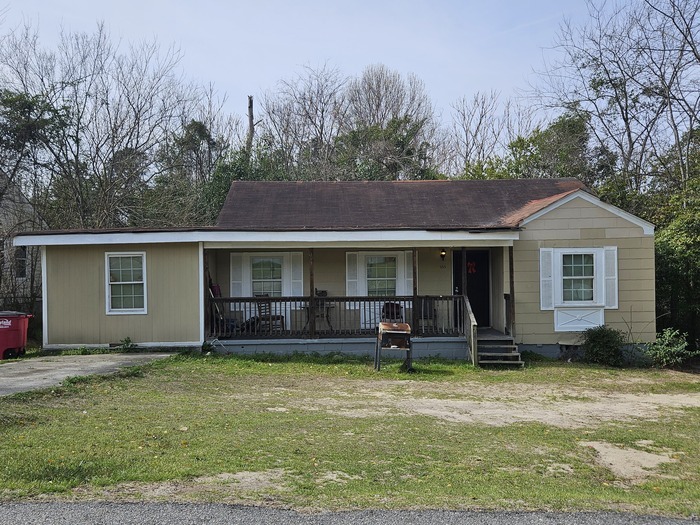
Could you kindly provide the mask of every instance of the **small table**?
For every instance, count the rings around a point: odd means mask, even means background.
[[[412,364],[411,328],[409,324],[405,323],[398,323],[380,322],[378,326],[378,332],[375,350],[374,368],[379,372],[381,365],[381,349],[392,350],[401,350],[406,351],[406,358],[402,367],[408,372],[413,371]]]
[[[314,311],[316,320],[322,320],[326,322],[331,332],[334,330],[331,321],[331,310],[336,306],[331,302],[317,300],[316,305],[314,306],[308,305],[305,307],[307,319],[303,329],[305,329],[309,326],[312,314],[312,308]]]

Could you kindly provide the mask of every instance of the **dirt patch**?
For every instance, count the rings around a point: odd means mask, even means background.
[[[227,503],[258,502],[268,499],[265,494],[278,494],[288,490],[285,480],[289,473],[282,469],[274,469],[258,472],[243,471],[236,473],[223,473],[213,476],[196,477],[190,480],[171,481],[154,483],[124,483],[105,488],[77,487],[71,492],[71,496],[77,499],[95,499],[115,501],[190,501],[215,500]]]
[[[501,426],[520,423],[538,423],[563,428],[589,428],[613,421],[656,420],[664,416],[672,416],[683,409],[700,407],[700,393],[675,394],[611,393],[592,389],[555,387],[547,385],[508,384],[486,385],[475,383],[464,383],[452,385],[413,381],[379,381],[359,387],[348,380],[347,387],[352,396],[343,395],[313,398],[284,399],[288,407],[308,411],[323,411],[337,417],[360,418],[403,416],[415,414],[427,416],[447,422]],[[336,380],[332,390],[340,392],[339,385]],[[326,388],[317,385],[316,390],[328,392]]]
[[[603,467],[608,469],[617,477],[628,483],[633,484],[641,483],[651,476],[658,475],[653,471],[663,463],[676,462],[672,451],[665,450],[657,451],[641,450],[633,448],[625,448],[616,446],[609,443],[593,441],[594,442],[580,442],[580,446],[591,447],[596,451],[596,463]],[[652,442],[648,441],[637,442],[637,446],[648,447],[652,446]]]
[[[454,422],[467,423],[475,423],[499,426],[517,423],[537,422],[562,428],[583,428],[611,421],[619,421],[635,419],[657,420],[662,414],[668,415],[670,410],[694,407],[700,407],[700,395],[680,395],[630,394],[608,395],[601,396],[591,392],[587,392],[584,400],[573,400],[569,399],[553,400],[535,396],[528,399],[515,399],[505,397],[497,401],[470,401],[435,399],[421,399],[397,402],[397,406],[405,412],[412,412]]]

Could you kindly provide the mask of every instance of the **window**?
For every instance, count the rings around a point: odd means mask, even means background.
[[[386,252],[346,252],[346,295],[351,296],[399,296],[412,294],[413,284],[413,260],[411,251],[388,251]]]
[[[26,278],[27,274],[27,246],[20,246],[15,248],[14,257],[14,264],[15,278]]]
[[[107,279],[107,314],[116,314],[146,313],[146,276],[145,253],[127,253],[111,254],[107,253],[106,257]]]
[[[591,253],[584,253],[580,254],[562,254],[562,298],[564,303],[570,302],[593,301],[594,297],[594,255]]]
[[[390,256],[367,256],[366,261],[367,289],[368,296],[395,296],[397,288],[397,258]]]
[[[274,297],[281,297],[283,288],[282,280],[283,258],[276,256],[274,257],[251,257],[251,265],[252,291],[254,296],[267,295]]]
[[[303,252],[254,252],[240,253],[232,252],[230,258],[230,297],[250,297],[262,295],[267,295],[276,297],[293,296],[300,296],[304,294],[303,281]]]
[[[617,248],[613,246],[594,248],[540,248],[540,297],[542,310],[550,310],[558,308],[585,307],[599,307],[609,309],[618,309],[617,258]]]

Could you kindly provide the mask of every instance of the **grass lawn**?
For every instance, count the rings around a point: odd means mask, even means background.
[[[534,362],[522,370],[484,370],[463,363],[417,361],[415,375],[400,374],[398,361],[375,373],[371,360],[330,357],[260,357],[176,356],[112,376],[68,380],[61,388],[0,398],[0,501],[37,497],[133,500],[208,501],[273,505],[305,509],[389,508],[615,510],[686,516],[700,514],[700,376],[681,372],[635,369],[611,369],[564,363]]]

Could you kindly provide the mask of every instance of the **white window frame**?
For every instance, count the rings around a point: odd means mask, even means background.
[[[130,251],[128,252],[105,252],[105,283],[106,315],[144,315],[148,313],[147,266],[146,251]],[[143,279],[143,288],[144,304],[143,308],[123,309],[113,309],[111,306],[111,289],[110,276],[110,268],[109,261],[110,257],[138,257],[139,255],[142,259]]]
[[[554,251],[554,265],[553,269],[554,289],[554,307],[591,306],[605,307],[605,301],[604,254],[604,248],[556,248]],[[593,256],[594,263],[593,286],[593,300],[569,301],[565,301],[563,297],[563,283],[564,279],[563,270],[563,260],[565,255],[579,255],[582,254],[588,254]]]
[[[545,248],[540,248],[540,307],[541,311],[554,310],[554,332],[576,332],[604,324],[605,320],[604,310],[609,309],[618,309],[618,251],[616,246],[607,246],[603,247]],[[592,254],[594,258],[594,274],[593,301],[563,301],[563,256],[572,254]]]
[[[304,286],[303,257],[303,252],[232,252],[230,258],[230,297],[253,297],[252,290],[252,259],[256,257],[278,257],[282,259],[282,297],[286,297],[298,295],[303,295]],[[297,263],[292,263],[296,257]],[[299,275],[294,274],[299,271]]]
[[[259,279],[258,282],[262,283],[279,282],[279,290],[280,296],[284,296],[285,268],[285,261],[283,256],[269,254],[264,256],[254,256],[250,257],[250,271],[251,273],[250,278],[251,294],[254,295],[255,281],[253,274],[253,265],[255,259],[265,259],[278,260],[280,264],[280,272],[279,279]],[[267,295],[274,296],[271,293]]]
[[[368,296],[367,277],[367,259],[370,257],[392,257],[396,258],[397,264],[396,289],[396,296],[403,296],[412,295],[412,268],[412,259],[406,255],[412,252],[396,251],[364,251],[362,252],[347,252],[346,256],[357,257],[357,261],[356,290],[351,289],[355,287],[355,279],[350,279],[347,275],[347,266],[346,269],[346,294],[349,296]]]

